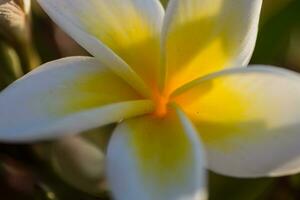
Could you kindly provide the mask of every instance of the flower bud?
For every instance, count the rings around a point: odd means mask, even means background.
[[[33,147],[34,151],[38,157],[50,164],[57,175],[70,185],[84,192],[97,196],[102,197],[108,190],[106,182],[105,171],[105,153],[109,138],[114,128],[113,124],[104,127],[83,133],[79,135],[62,138],[49,144],[38,144]]]
[[[30,9],[30,0],[0,0],[0,38],[2,38],[6,41],[13,46],[17,46],[18,44],[16,43],[24,43],[25,41],[30,39],[30,25],[29,27],[30,21],[29,13]]]
[[[28,15],[30,11],[31,4],[31,0],[14,0],[23,10],[25,13],[26,14]]]

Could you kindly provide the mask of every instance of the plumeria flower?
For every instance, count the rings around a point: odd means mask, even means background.
[[[118,123],[108,144],[106,167],[108,180],[115,199],[134,200],[201,200],[207,198],[206,189],[206,168],[221,174],[239,177],[254,177],[290,175],[300,170],[300,105],[300,76],[293,72],[273,67],[259,66],[245,67],[250,59],[255,43],[262,0],[171,0],[165,12],[158,0],[37,0],[53,20],[95,57],[74,57],[61,59],[45,64],[14,83],[0,94],[0,140],[8,142],[24,142],[57,138],[113,123]]]

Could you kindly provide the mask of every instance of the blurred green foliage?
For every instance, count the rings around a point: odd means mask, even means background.
[[[66,199],[82,200],[109,199],[109,194],[105,193],[101,198],[92,196],[80,191],[63,181],[51,168],[47,159],[42,160],[32,153],[32,145],[16,145],[0,144],[0,199],[19,200],[68,200]],[[300,0],[265,0],[260,29],[256,48],[251,63],[268,64],[276,65],[295,70],[300,72]],[[209,182],[210,200],[295,200],[300,199],[300,175],[292,176],[292,177],[257,179],[238,179],[221,176],[211,173]],[[86,55],[87,53],[78,46],[55,26],[35,3],[32,18],[33,43],[43,63],[61,57],[73,55]],[[19,54],[8,44],[0,40],[0,89],[5,87],[21,75]],[[168,0],[161,0],[165,6]],[[31,55],[24,55],[31,59]],[[42,144],[46,147],[48,144]]]
[[[300,63],[294,63],[295,66],[291,66],[291,63],[289,63],[289,48],[291,47],[292,37],[295,32],[296,35],[294,36],[300,38],[300,1],[298,0],[291,1],[283,7],[275,14],[262,24],[259,33],[255,51],[252,60],[253,63],[268,64],[276,65],[300,71]],[[300,55],[300,46],[296,54]]]

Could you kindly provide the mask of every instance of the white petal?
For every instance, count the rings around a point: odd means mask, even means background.
[[[108,177],[114,197],[118,200],[200,200],[206,200],[206,177],[204,168],[205,162],[203,154],[202,146],[195,130],[191,124],[186,118],[182,112],[172,110],[163,118],[157,118],[153,116],[148,116],[127,120],[118,126],[114,132],[108,147],[107,163]]]
[[[140,76],[146,80],[148,84],[153,84],[153,77],[156,77],[160,66],[160,35],[164,12],[159,0],[91,0],[87,1],[81,0],[37,0],[51,18],[65,31],[94,56],[104,61],[108,59],[107,65],[119,75],[129,82],[133,87],[137,87],[142,92],[145,87],[139,77]]]
[[[182,85],[199,77],[224,69],[233,67],[244,66],[248,63],[253,51],[255,45],[258,27],[259,17],[262,1],[263,0],[170,0],[167,10],[163,31],[163,47],[165,48],[166,64],[166,70],[168,89],[173,90]]]
[[[300,75],[293,72],[277,68],[258,66],[248,68],[224,71],[207,77],[194,82],[177,92],[176,100],[184,109],[197,128],[206,147],[209,167],[214,171],[222,174],[240,177],[249,177],[272,176],[286,175],[300,172],[300,150],[299,146],[300,136]]]
[[[98,60],[87,57],[73,57],[59,60],[45,64],[17,81],[0,93],[0,140],[5,141],[25,141],[54,138],[64,134],[72,134],[89,129],[95,128],[108,123],[116,122],[124,118],[146,113],[151,111],[152,107],[150,102],[145,100],[138,94],[124,81],[102,65]]]

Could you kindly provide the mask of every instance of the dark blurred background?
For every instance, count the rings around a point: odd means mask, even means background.
[[[77,189],[78,187],[69,184],[56,173],[49,163],[47,148],[53,144],[44,143],[43,144],[19,145],[0,144],[0,200],[55,200],[78,199],[82,200],[109,199],[109,194],[103,185],[103,193],[98,193],[97,197],[81,191]],[[258,38],[256,48],[251,63],[256,64],[263,64],[279,66],[300,72],[300,0],[264,0],[263,8]],[[13,64],[25,71],[36,66],[41,63],[63,57],[77,55],[89,55],[57,27],[38,6],[34,1],[30,22],[32,29],[32,43],[30,49],[26,50],[33,61],[26,61],[26,59],[19,58],[18,50],[14,51],[17,45],[2,42],[0,37],[0,88],[6,86],[18,76],[18,70],[9,80],[2,77],[5,72],[5,65]],[[292,177],[257,179],[238,179],[225,177],[210,173],[210,181],[209,192],[211,200],[295,200],[300,199],[300,175],[290,176]],[[4,47],[10,51],[2,51]],[[166,0],[161,1],[166,4]]]

